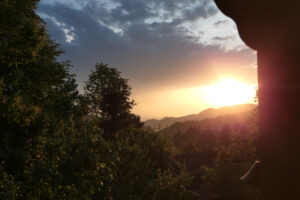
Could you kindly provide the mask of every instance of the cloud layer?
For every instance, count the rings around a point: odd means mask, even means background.
[[[206,84],[222,73],[233,74],[255,78],[255,72],[252,67],[255,62],[255,56],[253,51],[240,45],[238,36],[231,21],[222,16],[211,0],[104,0],[66,1],[44,0],[39,5],[38,13],[46,21],[49,34],[54,39],[61,44],[66,53],[62,58],[71,60],[74,66],[74,71],[77,75],[80,87],[96,63],[103,62],[118,68],[129,78],[133,88],[137,91],[160,87],[164,88],[177,87],[192,87]]]

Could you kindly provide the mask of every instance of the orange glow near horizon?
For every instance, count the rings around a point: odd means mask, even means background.
[[[222,78],[217,82],[210,85],[195,87],[172,89],[159,90],[150,92],[146,95],[138,96],[134,96],[137,101],[137,105],[134,109],[135,113],[141,114],[142,120],[154,118],[160,119],[163,117],[177,117],[191,114],[195,114],[208,108],[216,108],[240,104],[255,103],[256,90],[256,86],[252,84],[232,78]]]
[[[239,81],[235,79],[228,78],[224,78],[215,84],[207,86],[204,88],[206,97],[208,102],[213,105],[217,107],[228,106],[239,104],[250,103],[254,103],[254,101],[256,94],[256,86]]]

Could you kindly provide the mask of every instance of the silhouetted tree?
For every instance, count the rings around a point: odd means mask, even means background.
[[[130,86],[128,84],[128,80],[121,77],[121,73],[117,69],[113,68],[109,68],[107,64],[100,63],[95,66],[95,71],[92,71],[87,82],[85,86],[85,94],[88,100],[89,108],[89,114],[94,117],[98,118],[100,123],[101,128],[103,128],[106,135],[110,135],[125,127],[132,125],[136,127],[142,127],[139,117],[131,113],[131,109],[135,104],[134,100],[130,100],[131,90]]]

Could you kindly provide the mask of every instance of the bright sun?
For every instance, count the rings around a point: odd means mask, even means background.
[[[251,85],[246,83],[241,82],[237,80],[228,78],[223,78],[225,79],[222,79],[217,83],[213,85],[207,86],[205,87],[205,91],[208,102],[212,103],[215,106],[227,106],[246,103],[254,103],[255,98],[256,94],[256,89],[255,85]]]

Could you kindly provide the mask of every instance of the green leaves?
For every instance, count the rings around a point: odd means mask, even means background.
[[[156,179],[150,184],[150,189],[149,193],[151,194],[148,199],[151,200],[161,200],[165,199],[180,200],[188,200],[199,199],[199,195],[191,191],[187,188],[190,184],[192,180],[192,179],[186,172],[182,171],[176,176],[169,170],[163,172],[160,170],[158,170],[158,174]]]
[[[0,135],[0,160],[7,160],[5,168],[14,176],[19,178],[22,174],[29,141],[35,142],[40,135],[45,134],[53,134],[61,121],[67,121],[72,115],[74,107],[74,102],[78,94],[77,88],[73,75],[69,74],[68,70],[70,66],[68,62],[57,62],[56,57],[61,54],[57,44],[50,40],[46,32],[44,23],[35,12],[37,0],[4,0],[0,2],[0,14],[1,18],[0,27],[0,121],[1,128]]]
[[[216,155],[214,166],[212,167],[203,166],[204,173],[202,177],[203,183],[204,183],[202,187],[206,190],[205,193],[209,194],[210,198],[222,197],[222,199],[234,200],[235,199],[243,199],[247,200],[258,199],[258,191],[254,188],[241,182],[240,178],[250,167],[255,160],[257,160],[257,150],[253,142],[253,138],[244,138],[245,136],[240,135],[236,135],[233,140],[230,144],[222,145],[216,148],[217,157]],[[241,134],[251,134],[253,133],[245,133],[245,132]],[[253,134],[251,137],[255,137]]]
[[[91,73],[87,82],[84,89],[87,102],[89,109],[89,115],[98,119],[100,125],[104,130],[106,136],[110,137],[118,131],[124,128],[131,126],[137,127],[141,127],[142,125],[139,118],[131,113],[131,109],[135,104],[133,100],[130,100],[131,89],[128,84],[128,80],[121,77],[121,73],[115,68],[109,68],[106,64],[101,63],[96,65],[95,70]]]
[[[14,177],[13,176],[8,174],[4,171],[2,167],[1,166],[0,173],[0,198],[3,199],[8,199],[15,200],[22,199],[23,197],[23,186],[22,182],[16,181]]]
[[[85,90],[87,96],[89,100],[91,108],[91,114],[98,116],[105,119],[118,119],[121,115],[129,113],[131,109],[135,102],[129,100],[131,92],[131,89],[128,84],[126,79],[124,79],[119,75],[121,74],[117,69],[113,68],[108,68],[108,66],[102,63],[96,65],[95,70],[90,74],[89,79],[86,83]]]

